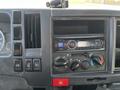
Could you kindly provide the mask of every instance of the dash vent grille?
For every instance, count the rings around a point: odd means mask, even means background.
[[[115,67],[118,68],[120,67],[120,20],[117,20],[116,33],[116,52],[115,63]]]
[[[116,35],[117,37],[116,41],[117,39],[116,43],[117,41],[116,46],[118,48],[120,48],[120,40],[119,42],[120,36],[120,21],[117,21],[117,30],[116,34],[118,35]]]
[[[25,48],[41,48],[41,33],[40,18],[40,14],[25,14],[24,17],[24,21],[25,35]]]

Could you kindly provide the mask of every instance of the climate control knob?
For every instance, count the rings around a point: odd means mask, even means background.
[[[88,69],[90,66],[90,62],[87,60],[85,60],[81,62],[81,68],[84,69]]]
[[[104,57],[101,55],[92,55],[91,58],[93,65],[103,65],[104,63]]]
[[[78,69],[80,66],[80,65],[79,61],[75,60],[77,61],[72,61],[70,66],[70,70],[74,71]]]
[[[57,67],[64,67],[68,65],[68,60],[66,60],[66,59],[61,57],[57,57],[56,59],[55,57],[54,66]]]

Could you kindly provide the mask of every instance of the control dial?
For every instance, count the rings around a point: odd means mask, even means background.
[[[93,64],[96,65],[103,65],[104,63],[104,57],[101,55],[92,55],[91,58]]]
[[[81,68],[84,69],[88,69],[90,66],[90,64],[88,60],[85,60],[81,62]]]
[[[102,48],[104,45],[103,40],[97,39],[95,41],[95,46],[98,47]]]
[[[63,68],[64,69],[68,67],[68,60],[65,58],[61,57],[57,57],[56,59],[55,57],[54,66],[58,68],[58,69]]]
[[[67,43],[68,50],[69,49],[75,49],[77,45],[77,42],[74,40],[69,40]]]
[[[74,60],[76,61],[72,61],[70,66],[70,70],[74,71],[78,69],[80,66],[80,64],[78,60]]]

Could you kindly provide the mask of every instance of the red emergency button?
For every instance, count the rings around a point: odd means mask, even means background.
[[[69,79],[67,78],[53,78],[52,81],[52,86],[55,87],[65,87],[69,86]]]

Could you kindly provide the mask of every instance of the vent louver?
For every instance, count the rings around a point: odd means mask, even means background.
[[[117,28],[116,33],[116,48],[120,48],[120,40],[119,42],[120,36],[120,21],[118,19],[117,24],[116,30]]]
[[[25,48],[41,48],[41,33],[40,18],[40,14],[25,14],[24,17],[24,21],[25,35]]]
[[[120,67],[120,20],[117,20],[116,33],[116,52],[115,65],[116,68]]]

